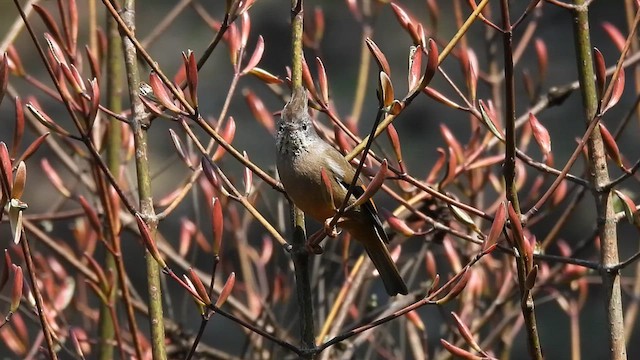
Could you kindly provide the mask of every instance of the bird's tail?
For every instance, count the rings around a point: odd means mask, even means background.
[[[384,235],[379,233],[380,230],[372,226],[368,226],[366,231],[352,231],[356,229],[350,229],[350,233],[364,245],[366,251],[379,273],[387,292],[391,297],[399,294],[407,295],[408,291],[407,287],[400,274],[387,248],[383,239]],[[363,230],[364,227],[358,227],[358,230]]]

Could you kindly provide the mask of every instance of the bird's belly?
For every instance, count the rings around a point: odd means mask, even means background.
[[[303,211],[307,215],[320,222],[324,222],[327,218],[332,217],[335,213],[334,206],[330,202],[320,178],[320,169],[317,174],[301,171],[299,165],[294,172],[293,167],[297,165],[292,162],[279,160],[277,165],[280,178],[284,188],[297,207]]]

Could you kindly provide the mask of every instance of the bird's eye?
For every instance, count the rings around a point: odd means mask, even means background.
[[[302,126],[302,130],[305,131],[307,131],[308,127],[308,126],[307,124],[303,124]]]

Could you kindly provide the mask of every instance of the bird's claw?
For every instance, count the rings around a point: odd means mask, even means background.
[[[333,238],[337,237],[340,233],[337,229],[337,227],[336,226],[331,224],[332,218],[330,218],[325,220],[324,225],[324,231],[327,236]]]

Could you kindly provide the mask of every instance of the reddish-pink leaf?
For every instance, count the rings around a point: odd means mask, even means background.
[[[391,3],[391,6],[394,13],[398,21],[403,28],[407,29],[409,25],[410,25],[414,22],[413,21],[407,13],[398,5],[394,3]]]
[[[162,105],[169,110],[176,113],[180,113],[181,111],[175,104],[169,94],[167,89],[159,77],[155,72],[151,72],[149,76],[149,83],[155,96]]]
[[[376,44],[370,38],[366,38],[366,43],[370,51],[374,56],[374,58],[378,64],[379,70],[389,75],[391,74],[390,66],[385,56]]]
[[[187,150],[182,141],[173,129],[169,129],[170,136],[178,155],[182,160],[189,168],[193,168],[193,165],[191,161],[191,157]]]
[[[13,263],[11,259],[7,249],[5,249],[4,252],[4,263],[2,267],[2,271],[0,274],[0,292],[4,287],[8,281],[11,269],[11,266]]]
[[[433,88],[426,86],[423,91],[431,98],[441,103],[454,109],[462,109],[463,107],[454,102]]]
[[[556,189],[551,197],[551,205],[556,206],[562,202],[567,196],[568,189],[567,188],[567,180],[562,180]]]
[[[249,73],[255,76],[267,84],[279,84],[283,82],[283,80],[272,74],[263,69],[256,67],[254,67]]]
[[[47,44],[50,51],[50,55],[54,57],[52,58],[59,64],[66,64],[66,59],[64,53],[56,40],[50,34],[46,33],[44,34]],[[51,64],[54,65],[56,64]]]
[[[456,298],[462,291],[466,286],[469,280],[471,273],[469,270],[468,266],[463,268],[462,272],[459,277],[458,280],[448,293],[441,299],[436,302],[439,304],[444,304]]]
[[[621,53],[623,51],[626,41],[625,36],[612,24],[608,22],[605,22],[601,24],[603,28],[614,44]]]
[[[314,36],[314,41],[319,44],[323,37],[325,29],[325,21],[323,11],[321,7],[320,6],[316,6],[315,8],[314,6],[314,29],[315,27]]]
[[[20,156],[16,161],[25,161],[31,157],[44,141],[50,133],[44,133],[44,134],[35,139]]]
[[[514,208],[511,202],[508,202],[507,206],[508,214],[509,219],[513,237],[516,242],[518,250],[524,250],[524,245],[523,245],[525,241],[524,237],[524,233],[520,217]]]
[[[244,191],[245,196],[246,196],[250,195],[252,191],[253,181],[253,173],[249,167],[245,166],[244,168],[243,175],[243,181],[245,186]],[[249,162],[249,158],[247,153],[243,150],[243,158],[248,162]]]
[[[24,117],[24,110],[22,102],[20,98],[16,96],[15,101],[15,110],[16,114],[15,116],[13,137],[11,153],[11,156],[15,158],[17,154],[18,149],[22,141],[24,133],[24,124],[25,126]]]
[[[257,66],[261,59],[263,55],[265,47],[263,37],[260,35],[257,42],[256,47],[250,59],[247,63],[246,67],[242,70],[241,74],[246,74],[250,72],[253,68]]]
[[[198,84],[198,75],[197,62],[194,53],[190,50],[186,53],[187,54],[183,53],[184,62],[184,66],[189,92],[189,97],[190,103],[194,108],[198,108],[198,98],[197,94]]]
[[[78,86],[80,90],[79,92],[84,92],[86,91],[86,87],[83,80],[82,76],[76,66],[72,64],[69,67],[69,69],[73,78],[74,82]]]
[[[236,128],[236,123],[231,115],[228,119],[225,127],[221,134],[222,138],[229,144],[232,143],[235,136]],[[212,157],[213,162],[219,161],[226,152],[223,146],[219,146]]]
[[[437,160],[428,175],[426,181],[429,184],[433,184],[436,180],[436,178],[439,172],[445,164],[446,159],[447,155],[444,149],[440,148],[437,148],[436,151],[438,152],[439,156]]]
[[[455,357],[467,360],[481,360],[484,358],[471,353],[450,343],[443,339],[439,339],[444,348]]]
[[[615,189],[614,192],[619,199],[622,200],[622,203],[625,215],[628,221],[632,224],[636,223],[636,220],[634,216],[637,212],[637,208],[636,205],[632,199],[621,191]]]
[[[536,87],[532,78],[528,70],[523,68],[522,73],[522,78],[523,86],[529,99],[532,101],[535,99],[536,93]]]
[[[318,102],[320,103],[321,102],[319,97],[315,89],[314,83],[311,74],[310,70],[305,58],[303,56],[302,67],[302,76],[304,84],[306,88],[310,93],[312,98]]]
[[[454,312],[450,312],[452,316],[460,334],[464,339],[467,344],[475,350],[479,352],[483,352],[480,347],[473,337],[473,335],[468,327],[464,323],[460,317]]]
[[[23,275],[22,268],[16,265],[12,265],[14,271],[14,275],[12,291],[11,298],[10,310],[13,314],[19,307],[22,296],[23,290]]]
[[[424,324],[420,318],[420,316],[416,310],[412,310],[405,314],[405,316],[409,322],[415,326],[419,331],[424,332],[426,331],[426,328]]]
[[[452,182],[456,175],[456,171],[459,163],[456,156],[455,151],[450,147],[448,147],[448,155],[447,170],[444,179],[440,183],[440,187],[443,187]]]
[[[45,175],[56,189],[65,197],[70,198],[71,196],[71,192],[65,185],[65,183],[60,177],[55,169],[49,162],[45,157],[41,161],[41,167]]]
[[[544,155],[548,155],[551,151],[551,141],[550,136],[546,128],[539,122],[537,118],[533,113],[529,113],[529,123],[531,127],[533,135],[537,143],[540,147]]]
[[[461,145],[455,136],[445,124],[441,122],[440,127],[441,133],[447,145],[453,150],[457,160],[460,162],[464,162],[464,151]]]
[[[379,72],[379,80],[378,97],[381,107],[388,108],[393,103],[394,99],[394,91],[392,83],[388,75],[384,72]]]
[[[538,66],[539,80],[540,84],[546,76],[548,67],[548,53],[546,45],[544,41],[539,38],[535,38],[535,47],[537,59]]]
[[[479,67],[477,57],[474,51],[469,48],[467,51],[467,55],[469,60],[468,63],[468,67],[466,76],[467,84],[472,102],[475,102],[477,89],[478,75],[478,69]]]
[[[85,359],[86,357],[85,353],[87,349],[87,338],[86,333],[84,333],[82,329],[75,327],[71,327],[69,331],[69,336],[70,336],[74,351],[79,355],[80,359]]]
[[[594,53],[593,51],[595,70],[597,91],[598,95],[598,99],[602,100],[604,95],[606,80],[606,66],[604,58],[602,54],[598,49],[594,47]]]
[[[329,100],[328,81],[326,73],[325,68],[320,58],[316,57],[316,60],[318,72],[318,80],[320,91],[322,101],[324,106],[328,106]]]
[[[148,226],[144,221],[140,215],[141,214],[136,214],[135,218],[138,226],[141,236],[146,248],[154,259],[155,259],[163,270],[167,267],[166,263],[163,259],[158,249],[154,239]]]
[[[623,166],[622,158],[620,153],[619,148],[614,137],[613,136],[602,122],[598,124],[605,148],[606,151],[609,156],[618,166],[622,168]]]
[[[398,21],[403,28],[408,32],[412,39],[415,45],[423,45],[420,40],[420,37],[417,30],[417,26],[413,20],[408,14],[405,10],[404,10],[398,5],[394,3],[391,3],[392,9]]]
[[[100,107],[99,103],[100,99],[100,89],[98,84],[97,79],[93,78],[95,79],[90,80],[91,92],[90,97],[91,95],[91,107],[88,116],[88,120],[92,123],[95,121]]]
[[[344,154],[349,152],[351,149],[351,147],[344,132],[338,126],[334,126],[334,138],[335,142],[338,146],[339,150]]]
[[[409,58],[408,81],[408,87],[410,91],[419,91],[422,89],[417,89],[419,83],[421,79],[422,67],[422,49],[421,45],[416,47],[412,47],[410,51]]]
[[[13,184],[13,176],[11,160],[8,150],[4,142],[0,142],[0,166],[1,184],[3,192],[3,196],[9,197],[11,193],[11,189]]]
[[[387,134],[392,146],[395,155],[401,168],[404,167],[403,160],[399,136],[397,131],[391,122],[387,128]],[[403,168],[400,170],[404,172]]]
[[[221,246],[224,222],[222,208],[220,200],[217,198],[212,198],[212,223],[213,245],[213,252],[216,257],[219,253]]]
[[[57,41],[62,41],[61,33],[58,27],[56,22],[47,10],[34,3],[33,8],[40,16],[45,24],[48,30],[53,36]]]
[[[537,278],[538,270],[538,265],[534,265],[536,266],[532,266],[531,270],[527,275],[525,281],[525,287],[529,290],[533,289],[534,286]]]
[[[76,2],[76,0],[68,0],[68,12],[69,16],[68,21],[69,26],[68,46],[71,54],[75,56],[76,51],[77,47],[78,31],[78,12]]]
[[[249,14],[245,12],[241,16],[241,21],[240,28],[241,26],[240,39],[240,45],[242,48],[246,48],[250,32],[251,24]]]
[[[155,116],[157,116],[161,117],[165,116],[164,112],[158,107],[156,103],[152,101],[144,95],[143,94],[139,94],[139,98],[147,110]]]
[[[496,120],[496,115],[492,108],[492,104],[491,101],[488,102],[489,108],[486,107],[484,102],[480,99],[479,106],[481,115],[481,119],[483,123],[487,126],[488,130],[497,138],[504,141],[504,132],[497,127],[498,122]]]
[[[2,59],[0,62],[0,103],[1,103],[4,97],[8,83],[8,77],[10,68],[8,62],[7,53],[3,54]]]
[[[495,214],[489,234],[486,240],[483,245],[483,250],[485,250],[497,243],[497,241],[503,231],[506,220],[506,208],[503,202],[498,207],[498,208]]]
[[[26,184],[26,165],[22,160],[18,165],[15,173],[13,186],[12,188],[11,197],[15,199],[20,199],[23,195]]]
[[[406,222],[399,218],[395,216],[395,215],[384,208],[380,208],[379,213],[384,220],[388,223],[390,228],[394,231],[403,235],[407,237],[410,237],[416,234],[416,232],[408,226]]]
[[[203,156],[201,159],[201,165],[206,178],[207,178],[208,182],[218,189],[220,188],[220,183],[216,174],[215,170],[208,159]]]
[[[79,195],[78,200],[86,215],[92,228],[99,234],[102,233],[102,226],[96,211],[93,208],[88,202],[83,195]]]
[[[8,59],[8,65],[12,72],[17,76],[22,77],[26,74],[20,58],[13,44],[10,44],[7,48],[6,52]]]
[[[209,305],[211,304],[211,300],[206,289],[204,285],[197,274],[196,273],[192,268],[189,268],[189,278],[194,286],[195,289],[197,293],[203,301],[205,305]]]
[[[268,130],[270,134],[275,134],[275,123],[272,115],[266,108],[264,104],[261,99],[257,96],[249,89],[244,89],[243,94],[248,105],[252,113],[258,122]]]
[[[364,193],[355,201],[353,207],[362,205],[370,200],[373,195],[378,191],[383,184],[386,178],[387,168],[388,170],[388,164],[386,159],[383,159],[380,168],[369,184],[365,189]]]
[[[196,230],[193,222],[186,218],[182,218],[180,224],[180,230],[178,238],[178,254],[183,257],[187,254],[192,241],[193,234]]]
[[[625,75],[624,68],[620,66],[620,70],[618,76],[614,81],[613,88],[611,96],[602,113],[606,112],[608,110],[617,104],[621,97],[623,93],[625,85]]]
[[[426,272],[430,279],[434,279],[438,276],[437,271],[437,263],[434,256],[432,251],[431,250],[427,250],[425,256],[425,268]]]
[[[218,309],[220,307],[224,304],[231,293],[235,284],[235,272],[232,272],[229,276],[223,288],[220,293],[220,295],[217,300],[215,304],[215,305]]]

